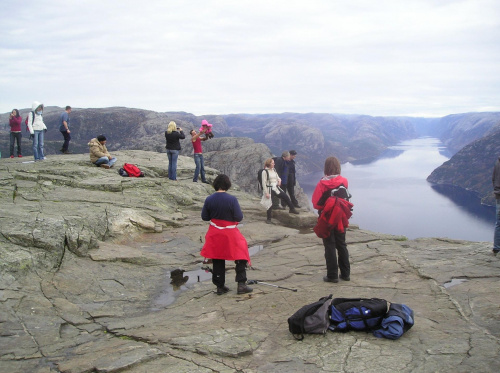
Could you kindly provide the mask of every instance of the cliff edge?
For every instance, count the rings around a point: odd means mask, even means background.
[[[248,278],[298,290],[290,290],[257,284],[252,294],[236,295],[236,285],[232,282],[233,264],[228,261],[228,295],[217,296],[199,255],[207,228],[200,215],[204,199],[214,191],[210,185],[192,182],[194,161],[181,155],[178,165],[178,183],[166,179],[167,160],[164,154],[144,151],[119,151],[117,167],[126,162],[137,164],[146,174],[146,178],[121,178],[116,169],[106,170],[90,165],[87,155],[51,156],[46,162],[25,163],[17,159],[0,159],[0,370],[7,372],[285,372],[431,372],[500,371],[500,319],[498,286],[500,259],[491,255],[491,243],[432,238],[409,240],[403,237],[366,231],[353,226],[346,232],[351,259],[351,282],[324,283],[325,266],[322,242],[311,230],[316,216],[302,209],[300,216],[291,216],[285,211],[276,212],[277,225],[265,225],[265,212],[257,197],[242,191],[236,179],[230,193],[238,198],[245,216],[240,229],[247,239],[252,252],[252,267],[247,271]],[[376,297],[410,306],[415,311],[415,326],[397,341],[383,340],[363,332],[333,333],[306,336],[305,341],[297,342],[288,331],[287,318],[302,306],[329,294],[338,297]],[[208,168],[207,177],[212,181],[218,170]]]

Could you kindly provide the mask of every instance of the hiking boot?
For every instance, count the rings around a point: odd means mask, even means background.
[[[218,294],[216,295],[222,295],[228,292],[229,290],[229,288],[225,286],[221,286],[223,287],[217,287],[216,293]]]
[[[20,154],[17,156],[20,158],[24,157]]]
[[[273,224],[271,220],[272,219],[267,219],[266,222],[266,224]]]
[[[254,290],[253,289],[247,286],[245,282],[240,282],[238,283],[237,294],[243,294],[250,293]]]
[[[108,169],[111,167],[107,164],[101,164],[100,167],[107,169]]]
[[[350,281],[350,276],[346,276],[340,275],[340,279],[342,279],[344,281]]]
[[[492,252],[494,256],[497,256],[499,252],[500,251],[495,251],[493,248]]]
[[[11,155],[10,158],[14,158],[14,155]]]
[[[206,181],[202,181],[202,183],[208,184],[212,184],[211,183],[205,180]]]
[[[63,154],[73,154],[73,152],[68,150],[64,151],[63,150]]]
[[[292,209],[290,209],[289,212],[291,214],[297,214],[298,216],[299,212],[294,208]]]
[[[324,276],[323,279],[324,282],[338,283],[339,281],[339,279],[337,278],[329,278],[328,276]]]
[[[294,207],[297,208],[301,208],[301,206],[297,203],[298,204],[294,204]]]

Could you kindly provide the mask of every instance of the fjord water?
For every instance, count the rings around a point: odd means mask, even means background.
[[[378,232],[405,236],[411,239],[421,237],[442,237],[475,241],[492,241],[495,217],[494,208],[480,205],[478,198],[471,194],[450,188],[432,186],[426,179],[433,170],[449,159],[441,142],[434,138],[420,138],[403,142],[390,148],[377,160],[364,164],[354,164],[348,163],[342,165],[342,175],[348,179],[354,207],[350,222],[359,225],[360,228]],[[298,174],[298,181],[310,198],[316,184],[321,178],[323,173],[319,172],[302,179]]]

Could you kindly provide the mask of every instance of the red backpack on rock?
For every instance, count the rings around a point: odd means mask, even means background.
[[[136,165],[125,163],[123,166],[124,171],[128,174],[129,177],[144,177],[144,174]]]

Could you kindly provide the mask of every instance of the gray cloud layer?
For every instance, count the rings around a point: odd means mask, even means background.
[[[160,111],[181,110],[198,114],[222,113],[315,112],[358,113],[376,115],[443,115],[460,112],[500,110],[500,2],[493,0],[433,1],[420,0],[398,1],[315,1],[210,0],[204,1],[74,1],[50,0],[41,2],[3,0],[2,7],[4,16],[0,26],[0,111],[28,107],[34,99],[49,105],[85,107],[129,106]]]

